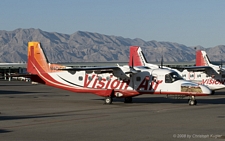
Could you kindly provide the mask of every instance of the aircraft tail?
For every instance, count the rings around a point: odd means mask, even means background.
[[[55,64],[50,64],[45,54],[45,53],[42,48],[40,42],[28,42],[28,55],[27,68],[27,72],[31,74],[37,74],[52,72],[57,71],[57,70],[53,68],[58,68],[63,66]]]
[[[205,51],[199,50],[197,51],[196,52],[196,66],[210,66],[211,64],[211,63]]]
[[[129,66],[145,66],[147,62],[147,61],[140,47],[136,46],[130,46],[130,55],[129,62]]]

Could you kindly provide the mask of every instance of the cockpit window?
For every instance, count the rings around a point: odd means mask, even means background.
[[[165,77],[165,83],[172,83],[178,80],[183,80],[183,78],[176,72],[171,72],[173,73],[166,74]]]

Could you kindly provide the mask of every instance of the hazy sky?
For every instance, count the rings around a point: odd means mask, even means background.
[[[225,45],[225,0],[1,0],[0,9],[1,14],[0,19],[0,30],[12,31],[18,28],[38,28],[45,31],[71,34],[77,31],[86,31],[109,35],[121,36],[127,38],[140,38],[146,41],[152,41],[150,40],[175,42],[189,46],[193,46],[200,45],[204,47],[213,47],[219,45]]]

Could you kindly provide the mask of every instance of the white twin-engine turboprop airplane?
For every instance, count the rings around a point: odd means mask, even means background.
[[[197,52],[196,50],[196,66],[185,68],[190,72],[185,71],[185,69],[182,73],[182,76],[187,79],[193,80],[195,82],[205,85],[207,85],[213,92],[220,89],[225,88],[225,68],[221,68],[223,67],[219,65],[215,65],[211,63],[205,51],[198,50]]]
[[[31,80],[51,86],[75,92],[84,93],[91,93],[95,94],[99,96],[105,97],[105,103],[111,104],[114,97],[123,98],[125,99],[125,102],[132,102],[132,97],[137,96],[143,94],[152,94],[179,95],[190,96],[189,105],[196,105],[195,96],[207,96],[211,94],[211,90],[206,86],[184,80],[178,73],[172,70],[159,68],[155,69],[151,69],[148,67],[136,67],[122,66],[102,67],[98,67],[76,68],[63,66],[56,64],[51,64],[48,62],[39,42],[28,42],[28,56],[27,71],[30,75]],[[132,55],[130,58],[135,59]]]
[[[190,67],[186,67],[183,71],[179,71],[175,69],[170,68],[163,66],[163,68],[165,68],[170,69],[175,71],[179,74],[185,79],[194,82],[208,86],[213,92],[220,89],[225,88],[225,69],[221,67],[218,65],[214,65],[209,61],[208,57],[205,52],[205,51],[198,50],[197,52],[196,50],[196,66]],[[140,47],[136,46],[131,46],[130,49],[130,56],[134,55],[134,59],[133,66],[145,66],[149,67],[153,69],[158,68],[160,68],[160,66],[154,64],[148,63]],[[128,65],[131,66],[131,63]]]

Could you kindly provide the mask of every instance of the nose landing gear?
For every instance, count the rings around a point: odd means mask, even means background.
[[[196,102],[195,96],[190,96],[190,98],[188,102],[188,103],[190,106],[197,105],[197,100]]]

